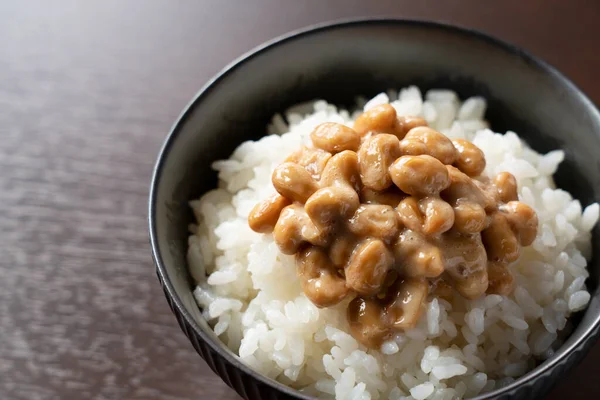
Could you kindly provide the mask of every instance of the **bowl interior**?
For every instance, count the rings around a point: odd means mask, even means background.
[[[156,170],[151,201],[151,235],[159,269],[166,279],[175,301],[205,338],[218,343],[195,303],[186,264],[188,225],[194,219],[187,202],[216,186],[216,174],[209,168],[213,161],[228,157],[241,142],[265,136],[267,124],[272,115],[294,104],[318,98],[349,107],[357,95],[370,96],[387,89],[416,85],[423,90],[436,87],[453,89],[462,97],[481,95],[488,100],[487,118],[495,131],[514,130],[537,151],[566,150],[566,159],[555,176],[558,186],[568,190],[585,205],[600,199],[600,118],[594,106],[572,84],[550,68],[511,48],[484,36],[454,28],[419,22],[371,21],[326,27],[295,35],[257,51],[229,69],[204,89],[184,113],[166,143]],[[575,331],[554,358],[560,357],[590,330],[600,314],[598,283],[600,271],[596,257],[589,266],[591,275],[587,283],[593,294],[591,306],[577,318]],[[595,233],[593,245],[595,254],[600,254],[598,237]]]

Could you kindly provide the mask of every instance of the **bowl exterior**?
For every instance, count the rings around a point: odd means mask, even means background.
[[[556,175],[558,185],[571,192],[584,203],[600,200],[600,167],[596,161],[600,148],[600,115],[594,105],[569,81],[552,68],[519,49],[475,31],[430,22],[382,19],[373,19],[320,25],[279,38],[252,51],[229,66],[202,89],[176,122],[164,145],[156,165],[151,186],[149,210],[150,240],[159,280],[180,326],[196,350],[225,382],[245,399],[306,399],[310,398],[250,369],[222,344],[204,319],[193,298],[193,286],[186,268],[187,226],[194,219],[187,202],[216,186],[216,176],[209,168],[213,161],[228,157],[240,142],[261,137],[271,116],[296,103],[319,98],[348,107],[356,95],[372,95],[392,87],[398,88],[415,84],[422,88],[445,87],[456,91],[462,97],[481,95],[488,99],[489,109],[486,116],[496,131],[516,130],[536,150],[544,152],[558,148],[566,150],[566,162]],[[507,387],[483,395],[476,398],[526,399],[542,397],[590,348],[599,336],[600,316],[599,270],[596,259],[591,261],[588,286],[593,294],[589,309],[575,318],[577,325],[574,332],[554,356]],[[595,254],[600,254],[597,228],[594,232],[593,249]]]

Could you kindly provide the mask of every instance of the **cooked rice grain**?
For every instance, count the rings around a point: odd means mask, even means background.
[[[230,159],[216,162],[212,166],[219,174],[219,188],[190,203],[200,224],[191,228],[188,256],[189,270],[199,283],[193,294],[217,334],[249,366],[266,375],[315,396],[341,399],[445,399],[476,395],[509,384],[535,365],[530,355],[545,357],[553,355],[552,346],[565,326],[570,313],[584,309],[590,299],[584,283],[588,275],[586,257],[590,256],[591,230],[598,220],[600,212],[598,203],[583,208],[569,193],[554,187],[552,176],[564,158],[564,151],[556,150],[541,156],[530,148],[513,132],[493,133],[483,119],[487,103],[480,97],[472,97],[461,103],[453,91],[432,89],[423,96],[417,87],[379,94],[364,104],[365,109],[390,101],[400,115],[418,115],[451,138],[463,138],[473,141],[486,155],[487,164],[484,174],[491,176],[503,171],[511,172],[518,180],[520,200],[537,209],[540,225],[538,236],[532,246],[524,249],[519,260],[512,268],[518,286],[509,298],[491,294],[474,301],[459,299],[453,304],[437,298],[431,301],[417,327],[384,343],[380,352],[366,349],[347,333],[346,301],[332,308],[318,309],[304,295],[297,280],[293,256],[282,255],[270,236],[256,233],[248,229],[247,216],[253,205],[274,192],[271,182],[271,170],[308,139],[313,128],[323,122],[337,122],[351,126],[353,114],[322,101],[296,106],[284,115],[276,115],[268,129],[272,135],[239,146]]]

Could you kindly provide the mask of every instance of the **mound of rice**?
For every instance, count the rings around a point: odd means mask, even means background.
[[[355,115],[322,101],[296,106],[283,116],[274,117],[267,136],[258,141],[242,143],[229,159],[213,163],[220,177],[219,188],[190,203],[199,223],[190,227],[188,260],[191,273],[199,284],[193,294],[215,332],[246,364],[265,375],[319,398],[354,399],[450,399],[474,396],[508,384],[535,366],[536,361],[552,356],[569,329],[568,318],[571,313],[584,309],[591,298],[584,283],[588,275],[586,267],[590,254],[591,230],[598,220],[600,207],[595,203],[585,208],[567,192],[555,188],[552,176],[565,155],[560,149],[543,155],[532,150],[513,132],[493,133],[483,119],[486,107],[484,98],[472,97],[461,103],[456,94],[446,90],[430,90],[424,98],[417,87],[409,87],[398,92],[390,91],[361,104],[366,109],[382,103],[391,103],[400,115],[416,115],[424,117],[432,127],[452,138],[467,138],[484,151],[487,161],[485,175],[491,176],[506,170],[516,176],[519,186],[519,199],[535,209],[539,217],[539,235],[531,247],[523,248],[521,258],[511,267],[517,284],[511,296],[488,295],[474,301],[458,299],[452,304],[438,298],[428,303],[417,327],[384,343],[379,351],[367,350],[349,334],[346,318],[347,301],[332,308],[318,309],[304,296],[296,276],[294,258],[280,253],[270,234],[257,234],[248,228],[247,215],[254,205],[274,192],[271,182],[271,171],[289,154],[308,141],[311,130],[320,123],[331,121],[352,126]]]

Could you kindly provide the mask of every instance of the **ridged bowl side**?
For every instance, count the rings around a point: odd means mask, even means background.
[[[259,382],[253,377],[240,370],[210,348],[202,338],[197,335],[195,329],[189,324],[181,311],[175,306],[160,274],[157,274],[169,305],[175,315],[180,327],[198,353],[215,373],[221,377],[226,384],[234,390],[243,398],[248,400],[285,399],[296,399],[280,392],[272,387]],[[596,342],[599,335],[598,326],[584,341],[581,345],[576,348],[552,368],[537,378],[529,380],[509,390],[494,398],[500,400],[514,400],[543,398],[568,371],[579,362]],[[486,399],[492,399],[488,396],[479,398]]]

